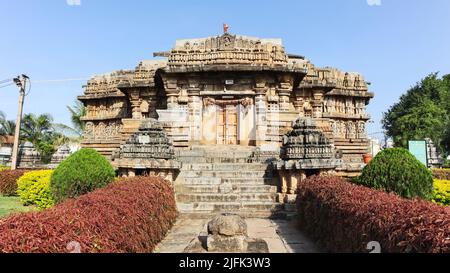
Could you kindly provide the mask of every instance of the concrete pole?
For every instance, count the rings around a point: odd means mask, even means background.
[[[12,157],[11,170],[15,170],[17,167],[18,155],[18,151],[20,138],[20,134],[21,122],[23,110],[23,106],[25,94],[26,81],[26,77],[21,76],[21,77],[17,78],[21,81],[17,83],[20,88],[19,97],[19,107],[16,122],[14,141],[13,152]]]

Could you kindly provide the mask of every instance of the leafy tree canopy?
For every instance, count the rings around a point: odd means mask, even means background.
[[[396,146],[407,148],[409,140],[417,140],[427,138],[431,138],[444,154],[449,154],[450,150],[450,74],[439,78],[437,72],[429,75],[410,89],[405,94],[401,96],[399,101],[395,104],[384,114],[383,121],[383,126],[386,131],[388,136],[393,138]]]

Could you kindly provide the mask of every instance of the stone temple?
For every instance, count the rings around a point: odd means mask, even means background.
[[[82,146],[96,149],[111,160],[121,175],[129,176],[147,174],[161,175],[174,182],[179,208],[181,212],[246,211],[273,211],[277,201],[288,202],[298,183],[307,176],[318,174],[333,174],[343,176],[358,175],[364,166],[363,157],[368,151],[366,124],[370,118],[365,109],[374,94],[368,91],[368,84],[360,74],[341,71],[330,67],[319,68],[302,56],[287,53],[280,39],[265,39],[236,35],[226,32],[222,35],[206,38],[177,40],[172,50],[154,53],[155,59],[142,61],[133,70],[121,70],[108,74],[94,77],[87,82],[84,95],[79,97],[88,110],[83,120],[87,123]]]

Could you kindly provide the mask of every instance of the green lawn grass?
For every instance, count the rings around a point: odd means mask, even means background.
[[[19,197],[6,197],[0,196],[0,218],[2,218],[16,212],[25,212],[30,211],[34,209],[34,207],[30,206],[27,207],[22,205],[20,201]]]

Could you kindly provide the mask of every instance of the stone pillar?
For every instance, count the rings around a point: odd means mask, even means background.
[[[291,170],[289,177],[290,175],[290,181],[288,189],[288,194],[295,194],[296,191],[298,186],[299,179],[301,179],[301,175],[300,172],[302,171],[294,170],[292,172]]]
[[[178,109],[178,97],[180,93],[178,89],[177,80],[175,79],[167,79],[165,82],[165,87],[167,99],[167,109],[170,110]]]
[[[315,118],[322,118],[323,110],[324,92],[323,90],[314,90],[313,93],[314,100],[312,103],[313,110],[312,117]]]
[[[202,139],[202,115],[203,111],[202,106],[202,98],[199,96],[195,95],[189,97],[189,101],[188,105],[189,111],[189,120],[191,123],[191,128],[190,126],[191,134],[191,141],[195,143],[199,143]]]
[[[290,182],[290,178],[289,171],[284,170],[279,172],[280,173],[281,187],[281,193],[284,194],[288,193]]]
[[[277,88],[277,93],[279,96],[279,105],[280,111],[289,111],[290,109],[290,97],[291,89],[283,88],[279,88],[278,90]]]
[[[132,118],[135,119],[142,119],[141,106],[142,100],[140,97],[140,93],[139,89],[134,89],[129,93],[130,97],[130,102],[132,110]]]
[[[259,146],[265,143],[266,139],[267,129],[267,104],[265,96],[266,91],[267,91],[265,87],[261,88],[255,88],[256,95],[255,102],[255,114],[256,132],[255,137],[256,137],[255,141],[257,146]]]

